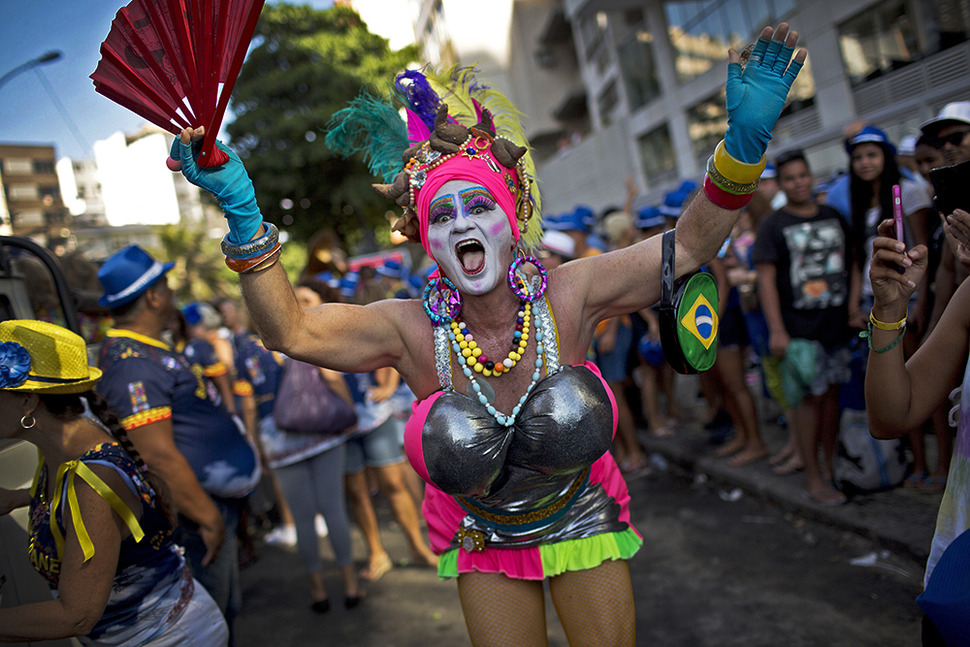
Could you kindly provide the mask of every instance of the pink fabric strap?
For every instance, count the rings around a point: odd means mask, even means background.
[[[420,189],[415,189],[415,204],[419,218],[421,243],[426,252],[433,258],[428,241],[429,205],[436,192],[449,180],[465,180],[477,183],[486,188],[506,214],[510,223],[515,241],[519,240],[521,235],[517,223],[516,203],[520,187],[516,172],[501,165],[493,158],[490,150],[476,150],[476,157],[470,157],[463,152],[456,155],[428,171],[426,180]],[[474,141],[465,148],[475,145]]]

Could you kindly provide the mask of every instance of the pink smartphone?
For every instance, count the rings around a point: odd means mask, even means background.
[[[899,184],[895,184],[892,188],[893,204],[893,210],[895,230],[896,237],[899,242],[904,243],[904,237],[903,218],[901,202],[901,188]]]

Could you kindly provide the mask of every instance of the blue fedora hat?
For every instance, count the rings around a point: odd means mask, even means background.
[[[105,293],[99,300],[99,304],[110,309],[126,304],[136,299],[170,270],[176,263],[161,263],[150,256],[147,252],[137,245],[131,245],[110,256],[104,263],[97,274]]]

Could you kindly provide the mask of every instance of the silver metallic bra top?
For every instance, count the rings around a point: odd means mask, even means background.
[[[439,379],[444,390],[429,410],[422,428],[422,450],[431,483],[446,493],[453,495],[467,513],[462,529],[483,532],[487,544],[527,545],[559,535],[563,539],[619,529],[615,505],[599,486],[588,486],[590,466],[611,448],[614,412],[607,388],[599,376],[585,366],[559,366],[554,324],[545,299],[533,304],[533,314],[545,332],[547,375],[537,382],[511,428],[498,424],[479,401],[454,390],[451,378],[450,342],[442,327],[434,330]]]

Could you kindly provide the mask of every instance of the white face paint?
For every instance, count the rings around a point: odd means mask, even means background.
[[[506,213],[483,186],[467,180],[450,180],[440,187],[430,202],[428,240],[431,252],[445,276],[454,282],[459,291],[464,294],[481,295],[489,292],[501,283],[513,256],[513,234]]]

